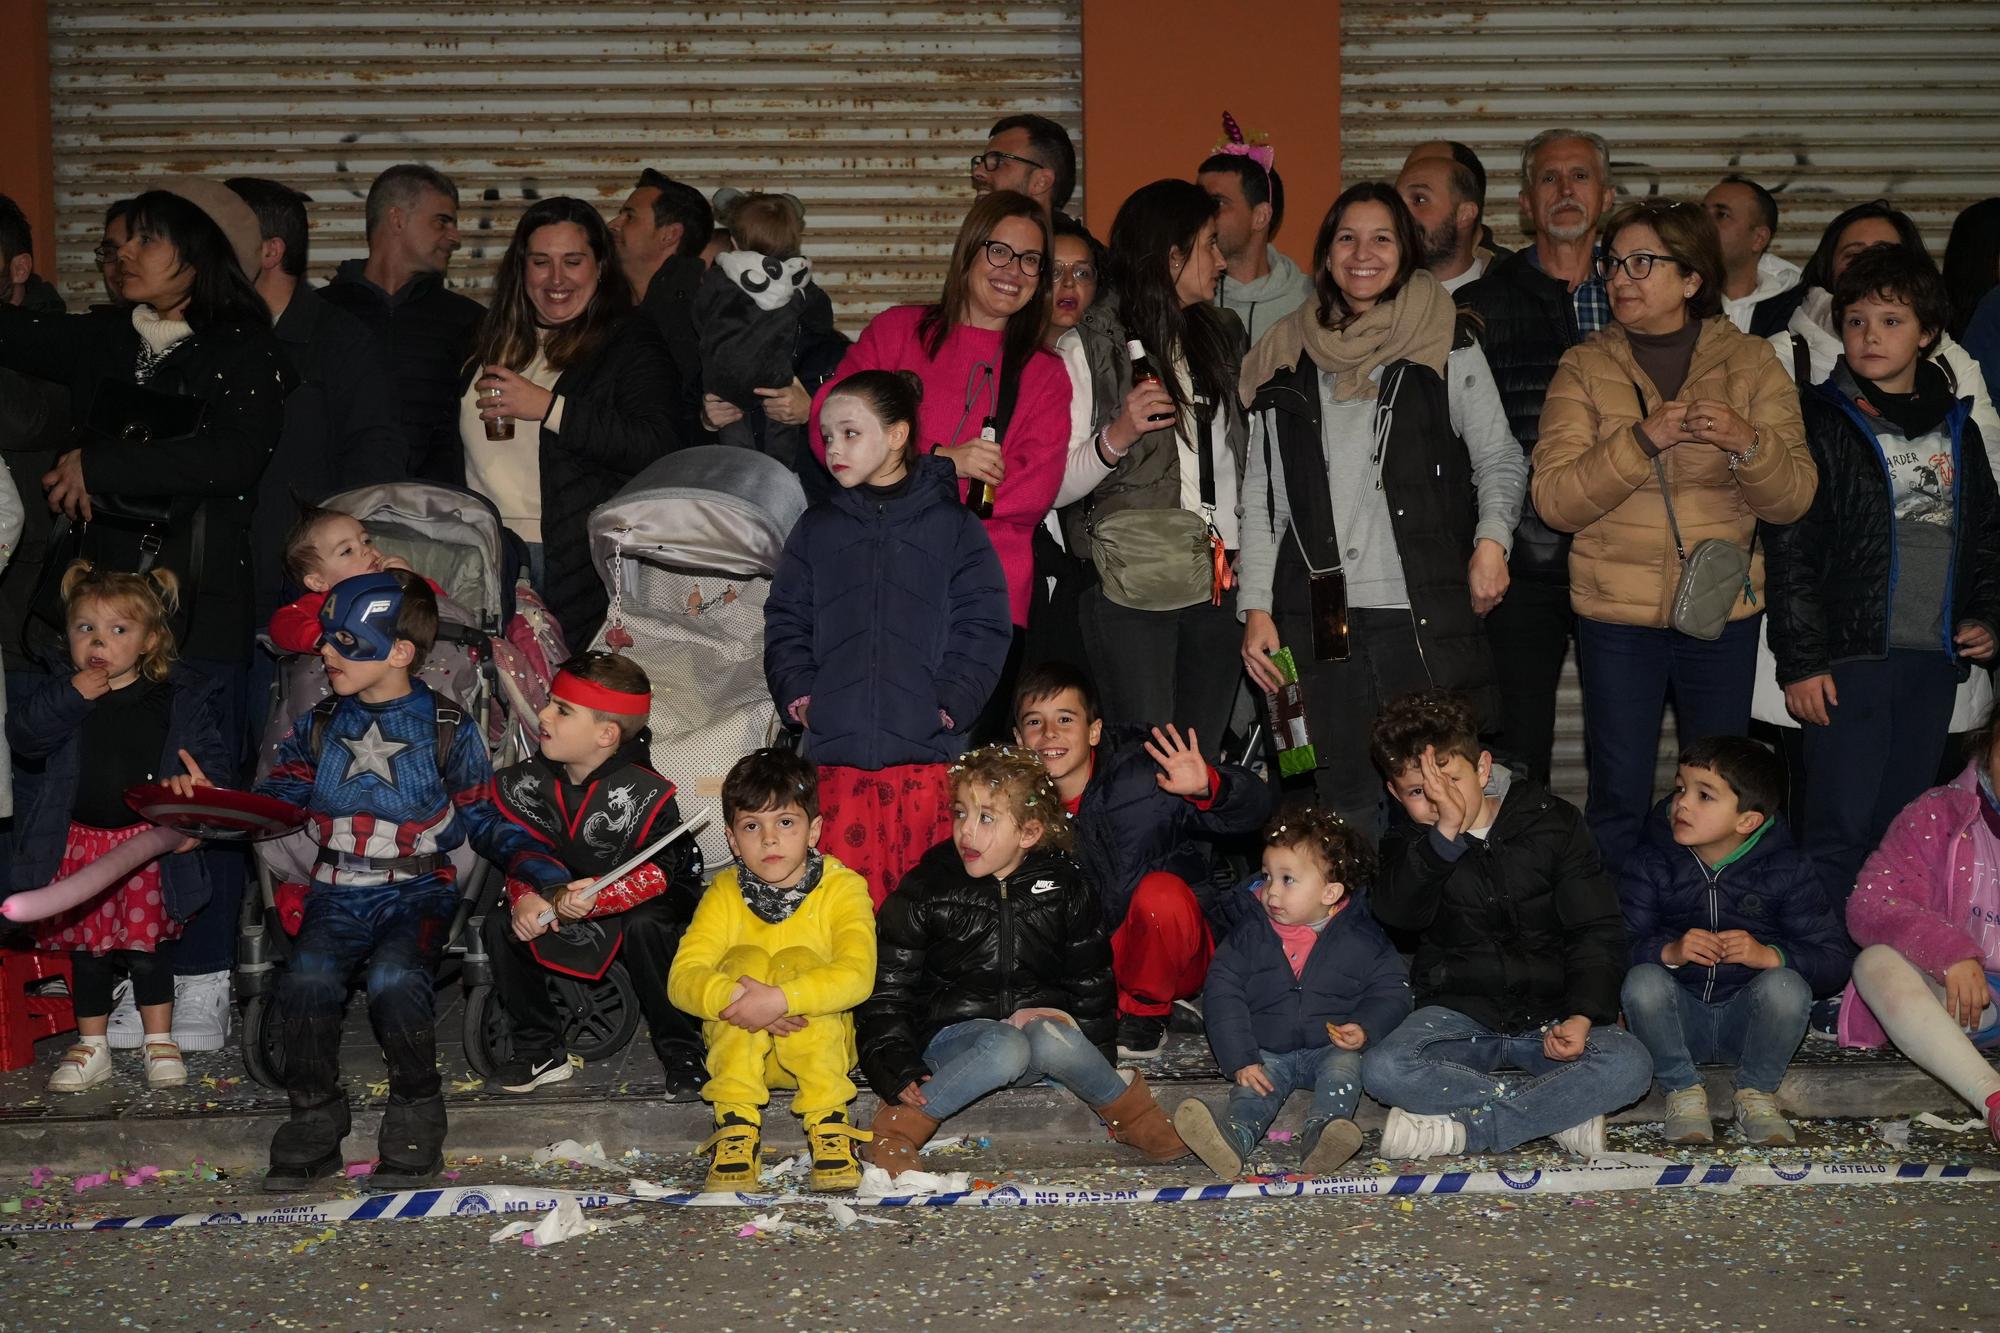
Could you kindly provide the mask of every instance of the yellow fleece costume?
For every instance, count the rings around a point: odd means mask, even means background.
[[[701,1093],[719,1119],[730,1111],[757,1125],[771,1087],[796,1087],[791,1110],[803,1118],[846,1108],[857,1092],[849,1076],[857,1058],[852,1010],[872,992],[876,968],[876,925],[866,880],[830,856],[825,858],[821,881],[790,917],[774,925],[757,916],[743,900],[735,867],[721,872],[708,887],[679,945],[668,978],[669,997],[676,1006],[702,1020],[709,1079]],[[786,1036],[744,1030],[719,1019],[740,979],[746,975],[785,991],[788,1015],[808,1018],[807,1027]]]

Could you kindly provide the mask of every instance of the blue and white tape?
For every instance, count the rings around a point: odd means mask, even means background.
[[[2000,1184],[2000,1171],[1977,1167],[1916,1163],[1868,1164],[1802,1163],[1792,1166],[1777,1164],[1565,1167],[1520,1171],[1441,1172],[1399,1175],[1365,1175],[1250,1183],[1120,1189],[1045,1188],[1011,1183],[989,1189],[927,1195],[840,1199],[851,1206],[882,1208],[991,1207],[1050,1207],[1117,1204],[1177,1204],[1256,1199],[1489,1194],[1572,1193],[1740,1186],[1913,1184],[1923,1182]],[[292,1204],[251,1211],[171,1214],[0,1226],[0,1234],[167,1229],[236,1225],[316,1224],[368,1221],[414,1221],[442,1217],[537,1213],[570,1198],[586,1209],[645,1203],[678,1207],[765,1207],[831,1199],[840,1196],[744,1193],[615,1193],[494,1185],[377,1194],[354,1199]]]

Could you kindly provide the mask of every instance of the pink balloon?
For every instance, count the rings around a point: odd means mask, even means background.
[[[154,826],[122,843],[109,853],[70,876],[38,889],[17,893],[0,902],[0,916],[11,922],[28,922],[48,918],[91,899],[116,884],[123,882],[147,863],[173,850],[183,841],[184,835],[169,828]]]

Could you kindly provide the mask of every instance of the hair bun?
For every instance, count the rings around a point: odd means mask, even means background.
[[[895,373],[908,387],[917,402],[922,403],[924,392],[924,384],[921,378],[915,371],[907,369],[899,369]]]

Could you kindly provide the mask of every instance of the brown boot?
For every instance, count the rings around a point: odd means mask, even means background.
[[[870,1126],[872,1141],[863,1151],[863,1155],[870,1163],[883,1169],[893,1179],[904,1171],[921,1169],[919,1151],[933,1136],[942,1123],[913,1108],[896,1103],[883,1103]]]
[[[1171,1161],[1187,1155],[1190,1151],[1156,1101],[1143,1076],[1135,1071],[1127,1090],[1111,1102],[1094,1109],[1118,1142],[1137,1148],[1154,1161]]]

